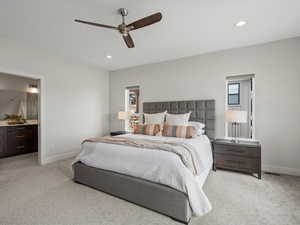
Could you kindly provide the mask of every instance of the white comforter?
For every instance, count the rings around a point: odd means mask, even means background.
[[[75,162],[80,161],[89,166],[112,171],[140,178],[154,182],[166,185],[183,192],[187,194],[194,217],[203,215],[211,210],[211,205],[203,191],[202,187],[212,166],[212,153],[209,139],[204,135],[190,139],[186,139],[170,137],[164,137],[128,134],[127,134],[124,136],[130,136],[136,138],[181,142],[186,142],[194,146],[197,150],[196,155],[200,164],[201,173],[195,177],[190,170],[185,167],[179,156],[171,152],[163,151],[159,150],[155,151],[147,149],[139,149],[134,147],[102,143],[96,143],[86,142],[83,144],[81,153],[77,157]]]

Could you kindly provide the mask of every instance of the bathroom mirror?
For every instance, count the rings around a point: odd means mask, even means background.
[[[13,90],[2,90],[4,89],[0,90],[0,120],[4,120],[6,114],[13,114],[22,115],[24,119],[31,120],[37,120],[38,118],[38,94],[36,93],[30,93],[21,91]]]

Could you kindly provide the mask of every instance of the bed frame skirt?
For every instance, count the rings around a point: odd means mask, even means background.
[[[104,192],[128,201],[163,214],[168,216],[174,219],[187,224],[190,220],[191,216],[191,211],[188,199],[184,193],[163,185],[151,182],[141,179],[117,173],[92,167],[86,165],[80,162],[78,162],[73,165],[74,177],[74,181],[91,187]]]

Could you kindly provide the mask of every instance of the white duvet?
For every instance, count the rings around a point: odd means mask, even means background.
[[[163,151],[159,150],[155,151],[147,149],[143,149],[127,146],[102,143],[96,143],[86,142],[83,144],[81,153],[77,157],[75,162],[80,161],[86,165],[115,172],[140,178],[157,183],[163,184],[183,192],[187,194],[194,217],[195,216],[201,216],[210,211],[211,209],[211,205],[202,189],[204,183],[212,166],[212,154],[210,141],[207,136],[203,135],[190,139],[186,139],[171,137],[164,137],[128,134],[127,134],[123,136],[128,136],[136,138],[177,142],[186,142],[194,146],[197,150],[196,155],[200,164],[201,173],[195,177],[185,166],[182,162],[179,156],[171,152]]]

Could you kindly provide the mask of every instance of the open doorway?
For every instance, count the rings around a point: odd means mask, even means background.
[[[14,159],[13,157],[27,154],[31,154],[34,160],[41,163],[40,140],[40,125],[41,99],[40,95],[41,85],[41,80],[29,77],[6,73],[0,73],[0,158],[9,158]]]
[[[225,136],[228,138],[249,139],[255,139],[255,109],[254,111],[255,103],[255,77],[254,73],[249,75],[230,76],[226,78],[226,99],[225,110],[226,114],[225,129]]]

